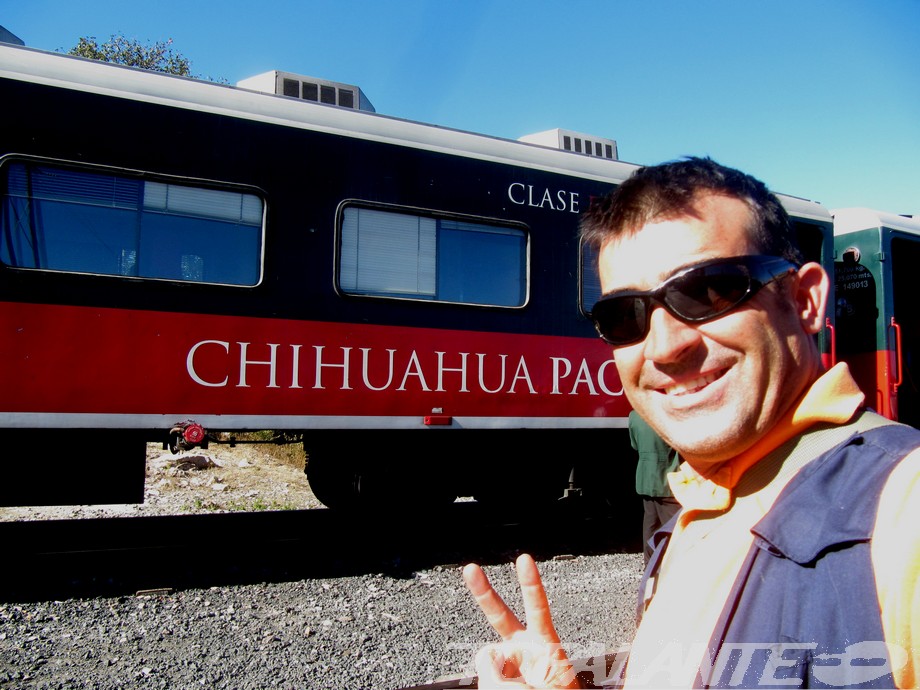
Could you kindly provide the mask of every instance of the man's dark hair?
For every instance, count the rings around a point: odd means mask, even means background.
[[[712,193],[736,198],[747,204],[752,214],[751,237],[758,253],[781,256],[797,264],[803,261],[788,215],[780,202],[761,181],[740,171],[722,165],[707,157],[690,157],[681,160],[640,168],[610,194],[594,199],[581,220],[581,234],[584,242],[598,249],[609,239],[634,233],[651,221],[670,219],[693,213],[693,209],[701,194]]]

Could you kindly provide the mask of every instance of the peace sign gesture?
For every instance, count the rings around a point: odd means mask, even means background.
[[[524,604],[526,626],[522,624],[492,586],[479,565],[469,563],[463,570],[463,579],[491,625],[502,638],[502,642],[484,646],[477,655],[476,664],[480,688],[580,688],[573,668],[561,646],[558,635],[553,624],[545,591],[536,565],[531,556],[522,553],[515,564]]]

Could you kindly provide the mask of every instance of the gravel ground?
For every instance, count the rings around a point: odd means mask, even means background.
[[[105,598],[36,602],[0,601],[0,688],[273,688],[386,689],[418,685],[451,676],[471,675],[474,651],[495,638],[462,582],[456,565],[418,571],[404,578],[381,574]],[[641,553],[577,557],[538,563],[553,607],[559,635],[573,657],[593,656],[626,644],[632,637],[635,597],[641,570]],[[148,465],[148,500],[143,507],[107,507],[104,514],[238,509],[242,500],[249,509],[310,506],[313,499],[300,473],[246,448],[212,457],[217,467],[178,473],[175,464],[151,449]],[[487,573],[512,607],[521,609],[513,566],[486,566]],[[7,513],[3,519],[99,515],[102,509],[73,507]],[[258,487],[252,476],[270,478],[271,488]]]
[[[331,688],[398,688],[426,683],[446,676],[471,674],[473,653],[483,644],[495,640],[460,579],[458,567],[419,571],[409,580],[380,575],[183,591],[168,594],[0,605],[0,688]],[[540,563],[560,636],[572,656],[592,656],[625,643],[631,636],[641,555],[628,553]],[[518,602],[511,564],[486,568],[498,589]]]

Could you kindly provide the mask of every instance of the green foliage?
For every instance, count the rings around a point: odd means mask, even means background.
[[[114,34],[109,41],[100,44],[95,37],[81,37],[77,45],[68,51],[68,54],[97,60],[182,76],[192,76],[190,61],[172,49],[172,39],[157,42],[151,45],[143,45],[139,41]]]

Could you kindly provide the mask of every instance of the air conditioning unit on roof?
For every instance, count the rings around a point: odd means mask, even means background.
[[[593,136],[577,132],[557,128],[520,137],[519,141],[570,151],[577,153],[614,160],[618,159],[617,144],[615,140]]]
[[[358,86],[275,70],[237,81],[238,87],[325,104],[372,112],[377,111]]]

